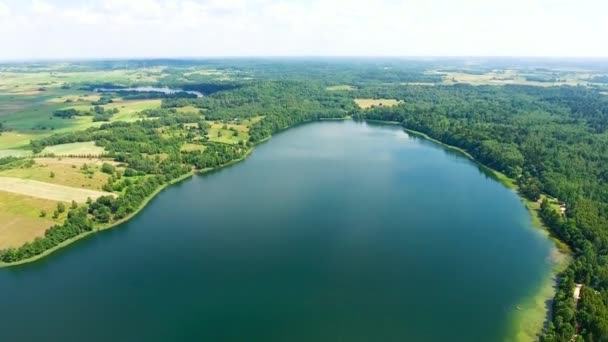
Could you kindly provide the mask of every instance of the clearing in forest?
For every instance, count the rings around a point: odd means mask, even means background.
[[[249,126],[245,125],[241,123],[224,123],[218,121],[214,122],[209,122],[210,126],[208,132],[209,140],[213,142],[217,142],[229,144],[234,144],[240,141],[248,141],[249,137]]]
[[[106,192],[84,189],[77,188],[66,186],[31,180],[22,179],[10,177],[0,177],[0,191],[4,191],[39,198],[57,201],[70,202],[73,200],[79,203],[85,203],[89,197],[94,200],[105,195],[115,196],[114,194]]]
[[[44,155],[52,154],[58,156],[98,156],[102,155],[106,150],[102,147],[96,146],[94,142],[81,142],[77,143],[71,143],[56,145],[45,147],[41,154]]]
[[[182,145],[181,150],[183,152],[199,151],[203,152],[206,148],[206,146],[201,144],[185,143],[186,144]]]
[[[360,98],[354,100],[357,105],[362,109],[366,109],[374,107],[390,107],[395,106],[401,103],[401,101],[394,99],[364,99]]]
[[[350,85],[333,85],[335,86],[330,86],[326,87],[326,90],[331,91],[351,91],[355,89],[356,88]]]

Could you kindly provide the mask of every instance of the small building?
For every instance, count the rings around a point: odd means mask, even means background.
[[[564,203],[560,203],[560,207],[559,208],[560,212],[564,217],[566,214],[566,209],[567,211],[566,204]]]
[[[576,284],[573,295],[574,299],[576,303],[579,301],[583,284]]]

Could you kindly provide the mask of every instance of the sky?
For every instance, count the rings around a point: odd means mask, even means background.
[[[0,0],[0,60],[190,57],[277,56],[509,56],[608,57],[608,1],[600,0],[320,0]]]

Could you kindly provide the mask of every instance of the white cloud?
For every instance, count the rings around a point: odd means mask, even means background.
[[[6,16],[10,15],[11,11],[9,7],[4,3],[1,0],[0,3],[0,17],[5,16]]]
[[[53,11],[54,7],[48,3],[42,0],[32,0],[32,6],[31,4],[32,11],[33,11],[37,13],[46,14],[52,11]]]
[[[608,22],[602,16],[608,12],[608,3],[602,0],[433,0],[421,1],[375,0],[191,0],[93,0],[86,2],[71,1],[66,3],[37,0],[32,0],[29,6],[22,6],[21,0],[0,0],[0,33],[13,32],[13,34],[0,34],[0,46],[9,47],[0,54],[0,59],[54,57],[108,57],[276,55],[519,55],[608,56],[608,45],[601,43],[608,34]]]

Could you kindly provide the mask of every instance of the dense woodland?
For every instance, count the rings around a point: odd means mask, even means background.
[[[301,61],[256,63],[244,61],[225,67],[220,61],[208,63],[234,77],[232,81],[210,81],[209,77],[193,75],[185,77],[179,63],[173,64],[159,84],[206,92],[206,97],[152,95],[163,98],[162,109],[146,111],[143,115],[155,119],[128,123],[111,123],[84,131],[54,135],[31,142],[32,150],[39,153],[46,146],[75,142],[94,141],[124,167],[105,170],[113,175],[105,189],[120,194],[117,198],[107,196],[70,210],[66,222],[49,230],[44,237],[21,247],[0,252],[0,260],[6,262],[18,261],[41,253],[65,240],[93,229],[96,224],[112,223],[132,213],[159,187],[195,169],[206,169],[221,166],[244,157],[251,147],[278,131],[308,121],[347,117],[399,122],[406,128],[424,133],[431,137],[466,150],[478,160],[516,180],[522,195],[536,202],[543,193],[557,198],[567,205],[565,217],[543,201],[539,215],[555,235],[571,247],[575,261],[561,275],[553,307],[552,320],[541,339],[545,341],[571,341],[576,334],[583,341],[608,341],[608,97],[592,87],[563,87],[439,85],[405,85],[404,82],[437,82],[437,76],[422,72],[425,65],[380,63],[389,67],[331,62],[309,62],[305,68]],[[232,145],[209,142],[202,138],[207,130],[204,120],[239,120],[264,116],[249,129],[250,141]],[[352,100],[356,98],[398,99],[403,102],[399,106],[359,109]],[[206,151],[180,151],[184,142],[206,144]],[[584,283],[582,297],[576,308],[573,296],[574,283]],[[201,109],[199,114],[181,114],[173,109],[188,105]],[[327,85],[352,84],[352,90],[328,91]],[[184,130],[184,124],[199,123],[194,131]],[[70,117],[79,113],[61,112],[55,116]],[[19,162],[6,159],[0,165]]]

